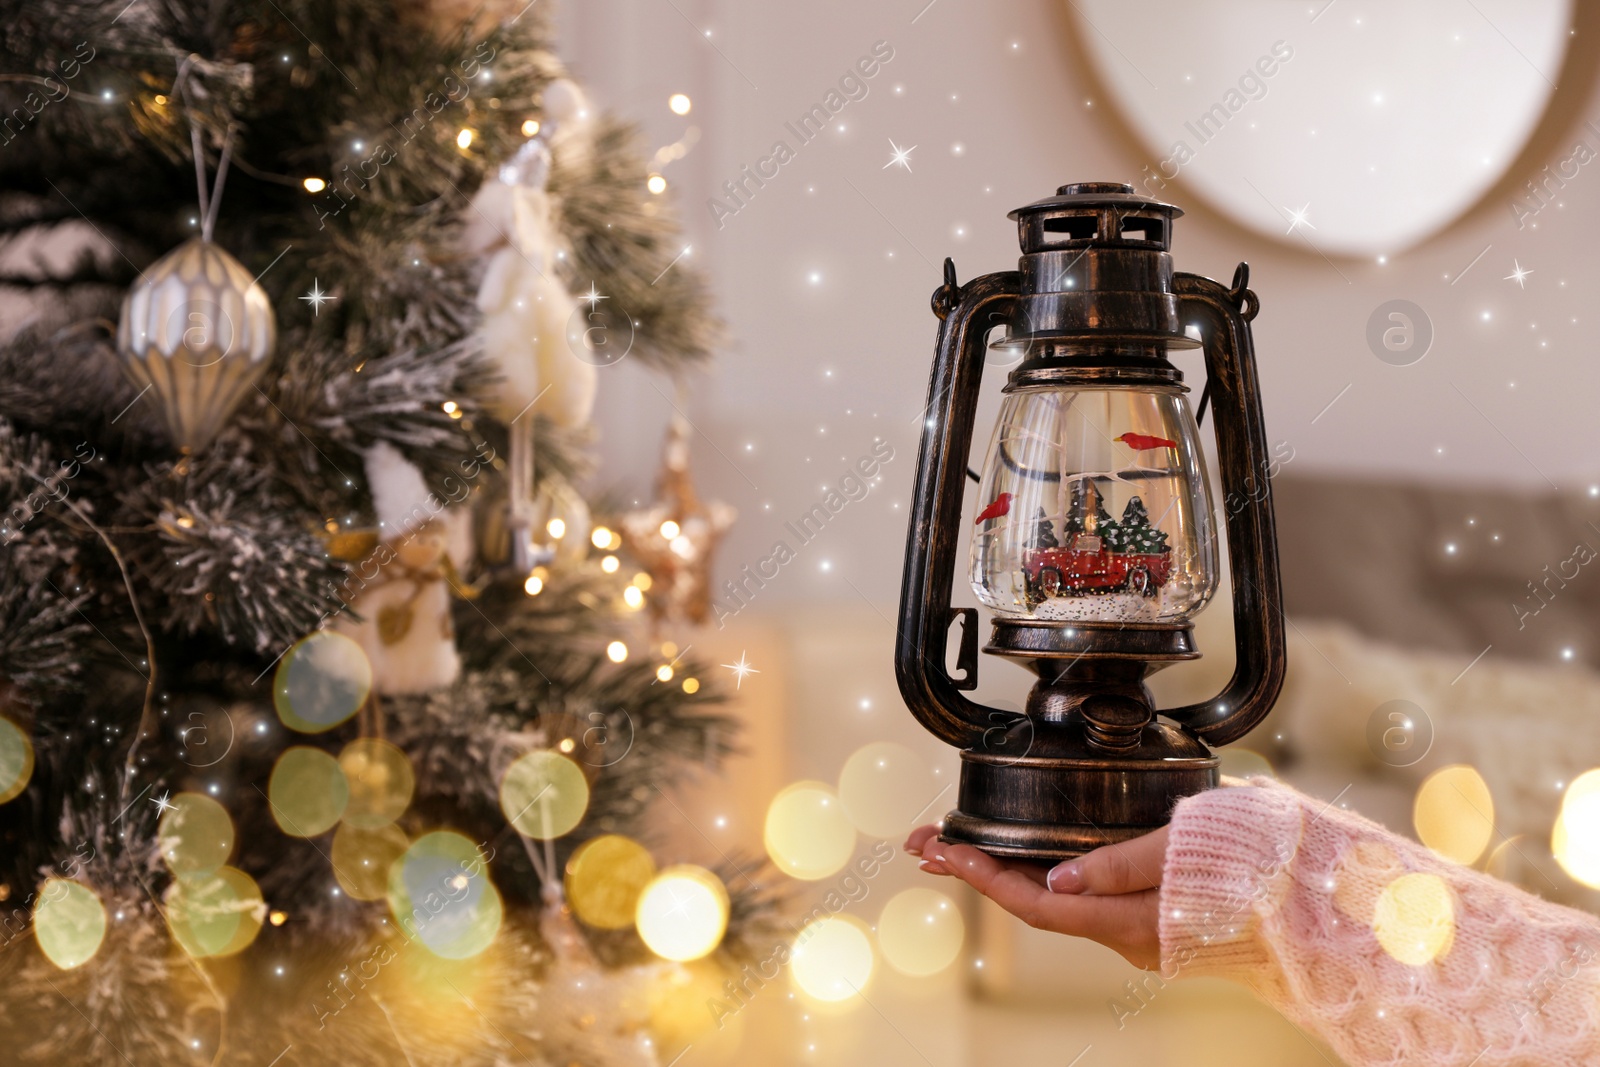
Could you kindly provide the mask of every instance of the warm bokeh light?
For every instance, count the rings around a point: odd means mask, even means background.
[[[305,838],[317,836],[334,827],[345,813],[350,797],[349,787],[339,761],[322,749],[306,746],[295,746],[284,751],[275,764],[269,781],[268,794],[273,819],[285,834]]]
[[[693,695],[698,692],[700,685],[698,679],[691,677],[685,679],[682,684],[682,688],[685,693]]]
[[[644,600],[644,595],[642,591],[635,586],[631,586],[626,587],[623,593],[623,598],[628,607],[632,609],[637,609],[643,606]]]
[[[571,831],[582,819],[588,807],[589,789],[581,768],[571,759],[556,751],[540,749],[527,753],[510,766],[501,782],[500,797],[502,810],[509,822],[522,834],[540,840],[557,838]]]
[[[406,851],[410,843],[405,833],[393,823],[370,829],[359,828],[346,822],[335,831],[331,851],[331,863],[335,877],[344,893],[356,900],[381,900],[386,893],[390,868]]]
[[[1419,787],[1413,809],[1414,826],[1422,843],[1447,859],[1466,865],[1474,863],[1488,846],[1494,829],[1494,806],[1487,784],[1475,769],[1466,765],[1455,765],[1434,772]]]
[[[199,793],[185,792],[172,797],[158,824],[158,846],[163,859],[174,874],[180,877],[213,873],[226,862],[234,845],[234,826],[226,809],[214,799]]]
[[[558,517],[550,519],[546,525],[547,534],[554,539],[560,539],[564,537],[566,532],[566,524],[564,520]]]
[[[628,656],[628,649],[625,643],[619,640],[614,640],[608,644],[606,651],[608,658],[615,663],[620,663],[625,661]]]
[[[617,572],[620,566],[620,560],[614,555],[607,555],[601,559],[601,568],[604,573],[613,573]]]
[[[608,527],[602,525],[594,527],[591,533],[591,542],[596,549],[608,549],[612,533]]]
[[[869,938],[857,922],[846,916],[835,916],[821,919],[806,925],[796,937],[791,956],[791,970],[795,982],[803,992],[820,1001],[833,1002],[850,998],[864,988],[873,970],[874,958]]]
[[[1423,966],[1449,951],[1454,935],[1454,900],[1448,885],[1439,875],[1418,872],[1402,875],[1388,884],[1379,896],[1372,921],[1375,934],[1383,950],[1400,963],[1412,966]]]
[[[928,976],[945,969],[959,956],[964,938],[964,921],[956,902],[941,892],[923,886],[903,891],[890,899],[883,909],[877,927],[878,942],[885,959],[895,970],[910,976]]]
[[[635,574],[632,580],[632,584],[636,586],[641,590],[647,592],[650,590],[653,584],[653,579],[647,572],[640,572]]]
[[[447,959],[468,959],[481,953],[493,942],[502,922],[503,908],[499,894],[490,881],[482,852],[467,838],[452,831],[437,831],[420,837],[389,870],[388,901],[395,920],[403,932],[437,956]]]
[[[939,782],[927,760],[905,746],[890,742],[874,742],[859,749],[846,760],[839,777],[838,795],[852,824],[865,835],[883,838],[901,838],[921,820],[926,822],[930,808],[945,789]]]
[[[1228,746],[1216,750],[1219,761],[1219,774],[1230,777],[1245,778],[1256,776],[1276,777],[1276,772],[1266,757],[1251,749],[1239,746]]]
[[[372,685],[372,669],[367,656],[358,643],[345,635],[329,630],[320,630],[301,639],[280,661],[274,677],[274,703],[278,715],[285,726],[302,733],[318,733],[331,729],[353,716],[367,699]]]
[[[674,670],[670,664],[662,664],[657,668],[656,675],[658,681],[663,682],[670,682],[674,675]]]
[[[534,137],[539,133],[541,126],[538,120],[530,118],[525,120],[521,126],[521,132],[526,137]]]
[[[566,865],[565,884],[567,899],[579,919],[590,926],[609,930],[625,929],[633,925],[640,896],[656,874],[656,865],[649,851],[637,842],[622,835],[609,834],[591,839],[574,852]]]
[[[653,173],[648,176],[646,184],[648,191],[654,195],[658,195],[664,192],[667,187],[667,181],[662,175]]]
[[[465,150],[469,148],[473,142],[475,135],[475,131],[470,128],[462,128],[458,133],[456,140],[457,145],[459,149]]]
[[[1563,870],[1575,880],[1591,888],[1600,888],[1600,769],[1583,772],[1568,785],[1551,836],[1551,850]]]
[[[0,804],[8,802],[22,793],[26,788],[31,777],[34,765],[34,754],[30,739],[25,731],[7,718],[0,716]]]
[[[32,926],[41,952],[58,968],[69,971],[91,960],[103,941],[107,923],[104,907],[94,891],[80,883],[66,879],[50,878],[41,885],[33,911]]]
[[[307,193],[317,194],[323,191],[327,185],[326,181],[322,178],[313,176],[304,178],[302,184]]]
[[[349,803],[344,815],[344,822],[361,829],[375,829],[395,821],[408,807],[413,796],[415,781],[410,761],[404,752],[391,743],[373,738],[359,738],[349,743],[341,752],[338,760],[349,785]]]
[[[675,521],[670,519],[662,522],[659,528],[659,532],[662,538],[669,541],[679,536],[681,529],[679,524]]]
[[[676,93],[669,96],[668,105],[671,111],[679,116],[689,114],[692,108],[692,101],[688,95],[681,93]]]
[[[222,957],[236,954],[253,943],[268,914],[258,886],[250,876],[235,868],[225,866],[210,874],[176,879],[166,893],[165,912],[169,927],[176,941],[191,958]]]
[[[701,867],[684,864],[663,869],[641,893],[635,913],[635,921],[640,937],[655,954],[663,958],[682,962],[701,958],[717,948],[726,930],[729,911],[729,900],[725,887],[715,874]]]
[[[529,596],[537,596],[542,590],[544,586],[544,580],[538,573],[531,573],[526,579],[524,583],[524,591]]]
[[[765,821],[764,840],[767,852],[779,869],[795,878],[817,880],[836,873],[848,862],[855,846],[856,831],[841,801],[825,782],[803,781],[787,786],[771,801]]]
[[[725,985],[732,972],[714,958],[660,967],[647,992],[650,1028],[660,1054],[659,1064],[671,1064],[675,1056],[681,1057],[680,1067],[691,1067],[691,1057],[681,1054],[692,1047],[692,1067],[717,1067],[750,1064],[751,1056],[739,1048],[743,1038],[744,1014],[724,1007],[733,1005]]]

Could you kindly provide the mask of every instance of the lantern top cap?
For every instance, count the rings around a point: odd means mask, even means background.
[[[1125,210],[1141,210],[1161,213],[1170,218],[1179,218],[1185,213],[1178,207],[1135,192],[1133,185],[1117,182],[1080,182],[1060,186],[1055,196],[1043,199],[1014,210],[1007,216],[1013,219],[1045,212],[1109,207]]]

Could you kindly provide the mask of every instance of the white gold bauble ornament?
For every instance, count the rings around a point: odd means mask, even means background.
[[[215,244],[199,236],[188,241],[145,270],[123,301],[116,345],[121,365],[137,387],[152,391],[161,403],[172,438],[186,454],[201,450],[212,441],[248,390],[265,372],[277,339],[274,315],[268,295],[240,262]]]

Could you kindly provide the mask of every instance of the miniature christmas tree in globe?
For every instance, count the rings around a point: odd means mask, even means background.
[[[1147,509],[1140,496],[1133,496],[1128,502],[1118,525],[1116,551],[1132,554],[1160,554],[1169,551],[1168,534],[1151,524]]]

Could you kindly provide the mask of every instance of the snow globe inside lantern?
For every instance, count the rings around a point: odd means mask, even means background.
[[[1218,784],[1218,758],[1211,748],[1239,739],[1266,715],[1281,688],[1287,663],[1266,443],[1250,324],[1260,307],[1241,263],[1231,285],[1174,270],[1170,243],[1180,210],[1117,183],[1079,183],[1013,212],[1022,253],[1016,270],[985,274],[959,285],[951,260],[932,303],[941,324],[929,385],[907,548],[896,649],[897,682],[908,708],[929,731],[962,751],[958,806],[944,817],[940,836],[1002,856],[1052,862],[1146,833],[1167,821],[1178,799]],[[1235,669],[1226,687],[1207,701],[1159,708],[1145,680],[1157,670],[1201,656],[1192,621],[1218,588],[1223,531],[1232,573]],[[966,491],[981,382],[995,347],[1014,352],[976,494]],[[1024,701],[988,705],[964,695],[978,686],[980,611],[991,616],[985,653],[1019,664],[1036,677]],[[1224,512],[1216,509],[1200,433],[1209,412]],[[952,602],[959,556],[965,548],[977,609]],[[1188,384],[1202,382],[1201,401],[1191,410]]]
[[[1022,386],[1005,396],[984,469],[971,548],[970,580],[979,601],[998,614],[1035,619],[1122,622],[1184,621],[1206,604],[1215,589],[1217,552],[1211,492],[1195,421],[1181,385],[1071,389],[1048,386]]]

